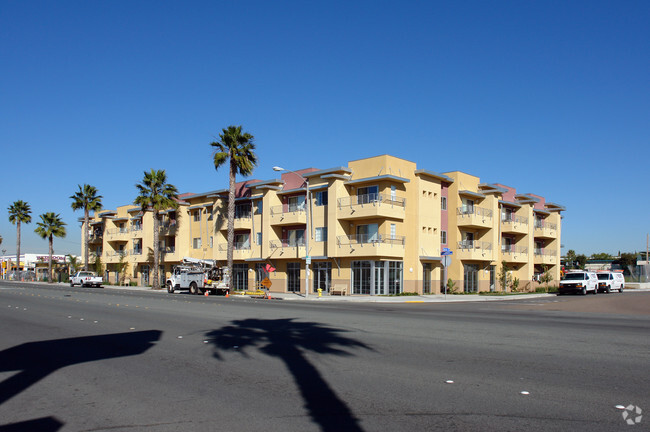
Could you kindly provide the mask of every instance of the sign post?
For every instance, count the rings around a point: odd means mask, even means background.
[[[454,253],[448,248],[443,248],[441,252],[442,257],[441,261],[443,266],[443,280],[445,296],[445,301],[447,298],[447,269],[451,262],[451,255]]]

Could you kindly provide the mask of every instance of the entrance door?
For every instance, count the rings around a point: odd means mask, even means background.
[[[496,290],[495,285],[495,266],[493,265],[491,266],[490,267],[489,273],[490,277],[490,291],[493,292]]]
[[[374,290],[374,295],[386,295],[385,271],[384,266],[384,262],[376,261],[374,264],[374,282],[373,286]]]
[[[287,263],[287,290],[290,292],[300,292],[300,263]]]
[[[468,293],[473,292],[478,292],[478,264],[464,264],[464,292]]]
[[[329,292],[330,283],[331,275],[331,262],[315,262],[313,270],[314,279],[313,283],[314,293],[319,288],[325,293]]]

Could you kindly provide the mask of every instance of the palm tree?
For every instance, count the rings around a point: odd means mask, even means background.
[[[20,252],[21,230],[21,224],[24,223],[26,224],[31,223],[31,209],[29,204],[21,200],[18,200],[8,207],[9,215],[9,221],[17,226],[16,254],[17,266],[17,271],[20,271]]]
[[[159,269],[159,230],[159,211],[171,208],[178,208],[177,198],[178,194],[177,188],[173,185],[167,183],[167,179],[165,170],[155,170],[151,169],[149,173],[145,171],[142,183],[136,184],[139,194],[134,201],[134,204],[140,205],[143,213],[149,210],[153,210],[153,247],[154,251],[153,264],[153,278],[152,285],[154,289],[160,289],[158,273]]]
[[[229,191],[227,217],[228,222],[227,237],[227,263],[231,280],[233,280],[233,257],[234,235],[235,195],[235,182],[237,173],[243,176],[249,176],[257,164],[257,157],[254,152],[255,149],[254,138],[250,133],[242,132],[242,126],[235,126],[231,125],[221,131],[219,142],[212,142],[210,145],[216,149],[213,158],[216,171],[223,165],[229,162]]]
[[[72,274],[74,274],[78,271],[79,265],[78,259],[77,257],[72,255],[73,254],[67,254],[66,256],[68,259],[68,265],[70,269]]]
[[[84,270],[88,271],[89,244],[88,246],[89,222],[89,212],[101,210],[102,206],[101,199],[104,198],[100,195],[97,195],[97,189],[91,185],[85,184],[82,186],[78,185],[79,189],[80,190],[70,197],[73,201],[71,205],[73,210],[84,209],[84,223],[83,227],[84,243]]]
[[[61,218],[60,215],[53,212],[48,212],[40,215],[41,221],[37,223],[37,227],[34,232],[44,239],[48,238],[49,246],[48,279],[48,283],[52,283],[52,266],[53,244],[53,237],[65,238],[66,234],[65,223]]]

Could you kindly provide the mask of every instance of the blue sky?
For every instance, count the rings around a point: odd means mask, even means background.
[[[72,212],[69,198],[84,182],[97,187],[107,209],[132,202],[145,169],[166,169],[169,181],[182,192],[202,192],[227,187],[227,172],[213,169],[211,143],[225,126],[238,123],[255,136],[260,162],[252,177],[262,179],[277,178],[271,167],[279,164],[289,169],[338,167],[352,160],[386,153],[417,162],[419,168],[440,172],[460,170],[480,177],[484,182],[505,184],[565,206],[562,237],[563,253],[570,249],[585,253],[645,250],[650,216],[648,163],[650,159],[650,4],[647,0],[605,1],[322,1],[0,1],[0,152],[2,184],[0,230],[7,253],[15,253],[15,226],[9,223],[6,208],[19,198],[32,204],[33,223],[23,227],[22,252],[47,252],[47,242],[33,234],[40,213],[59,212],[68,225],[68,237],[55,240],[55,253],[80,253],[79,212]]]

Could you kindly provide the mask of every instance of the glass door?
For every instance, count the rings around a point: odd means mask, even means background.
[[[464,264],[464,292],[469,293],[474,292],[478,292],[478,264]]]
[[[384,266],[384,262],[376,261],[374,264],[374,281],[373,285],[374,289],[374,295],[386,295],[385,271]]]
[[[324,294],[325,293],[329,292],[330,283],[331,277],[331,262],[315,262],[313,269],[313,286],[314,292],[318,292],[316,290],[320,288]]]

